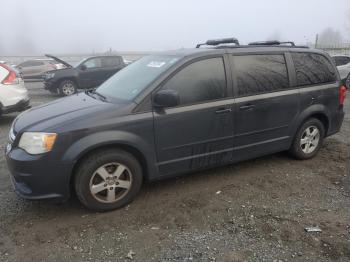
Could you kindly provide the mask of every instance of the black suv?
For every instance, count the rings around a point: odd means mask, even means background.
[[[124,67],[125,65],[122,57],[114,55],[112,56],[96,56],[85,59],[79,63],[74,67],[68,63],[52,55],[46,55],[46,56],[54,59],[60,63],[64,64],[67,68],[49,71],[44,76],[44,87],[52,93],[57,93],[62,96],[67,96],[76,93],[78,89],[88,89],[97,87],[114,74]]]
[[[325,52],[296,46],[292,43],[264,42],[242,46],[234,39],[208,41],[209,48],[183,49],[144,57],[120,71],[95,90],[84,92],[34,108],[20,115],[13,123],[9,137],[10,141],[6,150],[6,158],[16,192],[25,199],[68,198],[73,189],[84,206],[96,210],[111,210],[127,204],[136,196],[144,180],[153,180],[228,164],[286,150],[299,159],[308,159],[315,156],[322,145],[324,138],[339,131],[344,117],[343,106],[346,88],[340,82],[338,73],[331,59]]]

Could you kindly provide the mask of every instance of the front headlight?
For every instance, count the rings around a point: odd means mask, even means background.
[[[53,133],[30,132],[29,132],[24,132],[21,137],[19,144],[19,147],[24,150],[30,154],[40,154],[45,153],[51,151],[54,145],[55,141],[57,137],[57,134]]]
[[[54,78],[55,74],[56,73],[47,73],[45,77],[47,79],[49,79]]]

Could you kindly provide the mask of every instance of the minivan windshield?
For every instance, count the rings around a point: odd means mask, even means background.
[[[167,70],[171,66],[178,61],[180,57],[176,56],[166,55],[149,55],[151,56],[146,56],[129,65],[114,75],[102,84],[96,91],[106,97],[124,100],[132,100],[139,94],[153,81],[161,74]]]

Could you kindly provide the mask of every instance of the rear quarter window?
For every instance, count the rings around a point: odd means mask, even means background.
[[[296,71],[297,85],[299,86],[303,86],[319,84],[330,83],[336,81],[336,75],[334,67],[328,59],[324,56],[320,54],[310,53],[291,53],[294,65]]]

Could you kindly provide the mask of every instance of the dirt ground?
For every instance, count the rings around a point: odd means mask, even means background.
[[[134,202],[125,208],[107,213],[92,213],[83,208],[75,198],[63,204],[56,204],[45,202],[29,202],[18,198],[12,190],[3,152],[10,124],[16,115],[3,116],[0,121],[0,261],[215,261],[350,261],[350,107],[348,99],[346,108],[347,114],[341,133],[326,139],[324,146],[316,158],[306,161],[291,160],[285,152],[233,165],[159,182],[144,185],[142,191]],[[27,83],[34,105],[57,99],[43,90],[40,83]],[[322,229],[322,233],[306,233],[303,228],[316,225]]]

